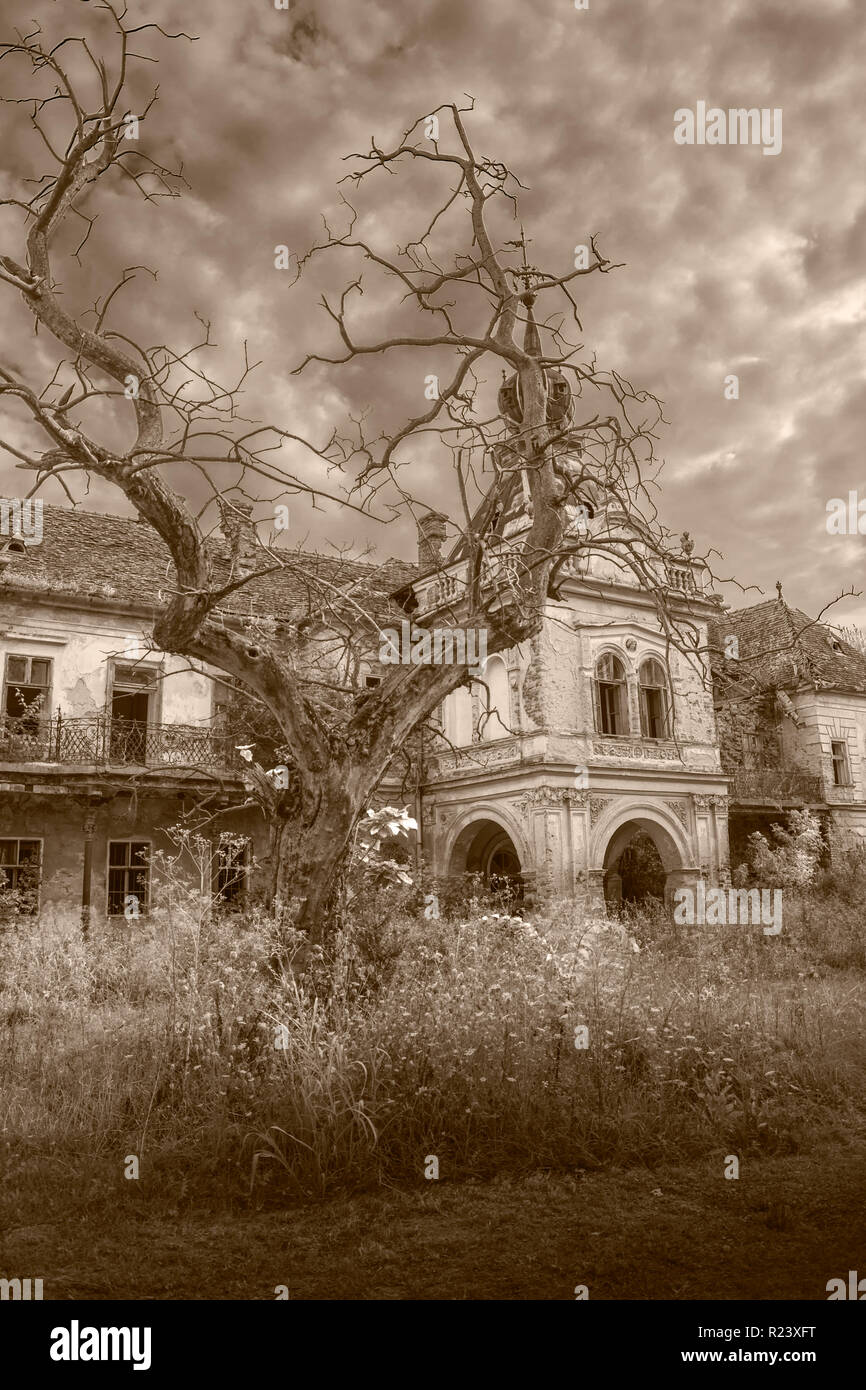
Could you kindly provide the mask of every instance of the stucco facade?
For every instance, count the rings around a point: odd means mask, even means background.
[[[866,843],[866,658],[779,601],[728,614],[686,544],[681,557],[660,572],[668,634],[651,591],[587,549],[564,571],[537,637],[488,659],[482,675],[452,693],[419,743],[416,813],[423,861],[437,878],[471,871],[517,884],[530,901],[571,897],[596,910],[621,899],[623,864],[636,837],[647,837],[656,849],[664,894],[700,878],[713,887],[730,882],[731,845],[797,806],[810,806],[851,845]],[[214,851],[214,891],[226,886],[218,871],[225,837],[247,841],[231,881],[250,886],[268,869],[268,827],[250,797],[237,745],[244,735],[227,714],[221,674],[147,646],[166,566],[149,529],[131,521],[50,509],[42,545],[25,554],[0,554],[0,666],[4,679],[0,717],[0,869],[9,888],[37,872],[40,902],[87,908],[89,916],[122,910],[126,897],[153,897],[156,874],[144,887],[131,856],[173,851],[169,830],[197,807]],[[459,604],[462,563],[459,553],[444,560],[430,540],[435,528],[422,520],[418,566],[376,569],[389,604],[434,628]],[[287,592],[275,617],[273,579],[226,619],[276,638],[294,599]],[[721,655],[733,633],[743,640],[737,669]],[[366,642],[361,680],[376,680],[376,655]],[[619,522],[598,507],[591,525],[610,533]],[[669,642],[670,622],[689,632],[692,648]],[[765,669],[752,652],[786,652]],[[396,802],[401,792],[385,780],[381,799]],[[22,687],[30,705],[25,717],[15,704]]]
[[[617,895],[616,867],[622,851],[638,831],[652,838],[667,874],[667,890],[702,876],[712,885],[728,881],[727,781],[721,770],[711,690],[695,665],[668,648],[649,596],[628,585],[594,583],[576,576],[563,585],[561,601],[551,605],[540,638],[501,657],[507,679],[489,677],[472,692],[458,691],[445,702],[441,728],[454,748],[429,756],[422,803],[425,845],[435,874],[446,875],[484,866],[508,837],[532,896],[574,897],[594,906]],[[641,725],[639,674],[649,657],[663,663],[670,676],[669,728],[665,737],[647,737]],[[626,729],[614,735],[600,728],[593,688],[601,657],[614,654],[624,673]],[[691,595],[688,612],[698,627],[717,612],[716,603]],[[483,724],[488,690],[499,715]],[[472,700],[471,718],[461,718],[458,706]]]

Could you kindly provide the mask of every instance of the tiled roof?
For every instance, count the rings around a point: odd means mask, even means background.
[[[43,512],[43,539],[19,553],[3,552],[0,568],[0,594],[10,596],[31,590],[126,602],[133,608],[158,606],[160,590],[170,590],[174,582],[174,566],[164,542],[148,524],[136,520],[46,505]],[[220,612],[299,621],[311,608],[318,609],[324,595],[341,597],[340,609],[349,597],[367,611],[389,609],[388,596],[407,583],[416,572],[414,567],[392,558],[380,565],[316,553],[279,548],[275,553],[284,567],[261,578],[253,578],[223,601]],[[228,543],[218,536],[209,542],[215,588],[230,580],[230,553]],[[261,568],[273,564],[273,557],[260,550],[254,563]]]
[[[866,657],[827,626],[816,622],[801,611],[790,607],[780,598],[728,613],[711,624],[710,641],[716,667],[732,673],[731,663],[724,660],[725,637],[737,636],[739,661],[733,671],[748,676],[759,686],[792,689],[806,684],[821,689],[866,693]]]

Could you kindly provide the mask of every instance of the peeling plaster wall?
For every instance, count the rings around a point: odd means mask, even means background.
[[[213,681],[200,669],[191,669],[188,659],[148,649],[146,621],[109,613],[6,601],[3,606],[3,618],[0,630],[0,659],[11,653],[52,659],[53,677],[50,708],[42,712],[46,715],[84,716],[104,711],[108,692],[109,659],[113,657],[122,662],[134,661],[136,651],[143,665],[162,665],[165,677],[160,685],[159,723],[208,724],[212,715]]]
[[[720,767],[712,692],[703,681],[697,657],[693,663],[675,650],[668,650],[660,627],[645,609],[641,610],[628,595],[620,600],[582,597],[550,604],[542,630],[537,636],[504,654],[512,677],[511,728],[526,733],[542,730],[549,734],[594,735],[593,684],[595,664],[603,650],[615,651],[627,669],[632,737],[640,738],[637,680],[640,662],[653,655],[669,667],[673,691],[675,718],[674,734],[685,750],[686,765],[700,770],[717,771]],[[457,727],[451,711],[457,696],[452,694],[443,704],[446,729]],[[700,642],[706,644],[706,627],[698,624]]]
[[[657,657],[670,671],[674,705],[674,734],[684,750],[687,766],[712,772],[720,768],[712,693],[702,678],[699,661],[689,662],[683,654],[667,648],[665,637],[653,615],[628,597],[605,598],[580,595],[565,603],[552,605],[540,640],[539,699],[545,727],[559,731],[594,734],[593,683],[596,661],[605,650],[615,652],[627,673],[631,735],[639,739],[638,672],[644,658]],[[706,627],[698,623],[700,643],[706,644]]]

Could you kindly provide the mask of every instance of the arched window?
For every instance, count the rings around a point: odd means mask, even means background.
[[[606,735],[625,735],[629,733],[627,691],[623,663],[611,653],[604,653],[596,664],[595,693],[596,726],[599,732]]]
[[[670,704],[669,685],[665,668],[660,660],[650,657],[642,662],[639,672],[640,715],[642,735],[647,738],[658,739],[670,737]]]
[[[483,677],[485,688],[481,688],[482,701],[481,736],[483,740],[488,741],[506,737],[511,733],[510,688],[506,666],[500,657],[494,656],[487,661]]]
[[[445,702],[445,735],[455,747],[466,747],[472,743],[473,727],[472,697],[469,689],[464,685],[450,693]]]

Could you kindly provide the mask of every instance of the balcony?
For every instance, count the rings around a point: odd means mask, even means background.
[[[760,805],[769,806],[821,804],[826,800],[823,781],[820,777],[803,772],[799,769],[785,767],[776,769],[741,768],[734,772],[729,790],[729,800],[732,805]]]
[[[81,717],[69,717],[59,714],[50,719],[4,717],[0,721],[0,764],[40,763],[90,765],[109,767],[185,768],[193,770],[238,769],[242,766],[232,736],[209,728],[178,724],[153,724],[115,718],[105,714]]]

